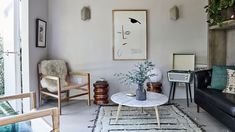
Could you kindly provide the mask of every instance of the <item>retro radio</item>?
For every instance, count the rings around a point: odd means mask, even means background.
[[[172,71],[168,71],[167,76],[168,76],[168,80],[171,82],[177,82],[186,83],[190,83],[192,78],[191,76],[192,72],[191,71],[179,70],[170,70]]]

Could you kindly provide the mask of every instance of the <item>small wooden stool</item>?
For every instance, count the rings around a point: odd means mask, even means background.
[[[99,104],[97,105],[104,104],[108,104],[109,102],[108,97],[109,99],[108,92],[109,91],[108,88],[109,85],[107,81],[97,81],[93,84],[94,88],[94,104]]]
[[[156,92],[157,93],[161,93],[162,91],[162,83],[158,82],[148,82],[147,85],[147,91]]]

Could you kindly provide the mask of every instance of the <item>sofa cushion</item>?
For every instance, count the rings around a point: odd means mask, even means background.
[[[227,69],[231,69],[235,70],[235,66],[213,66],[212,71],[211,87],[208,87],[212,89],[217,89],[222,90],[226,88],[227,80]]]
[[[200,97],[200,99],[210,104],[212,104],[219,109],[234,117],[235,117],[235,95],[231,94],[222,93],[222,91],[221,90],[207,89],[196,89],[197,94],[199,94],[196,96]]]
[[[235,94],[235,70],[227,69],[227,78],[228,76],[227,81],[227,85],[225,89],[223,91],[224,93]]]

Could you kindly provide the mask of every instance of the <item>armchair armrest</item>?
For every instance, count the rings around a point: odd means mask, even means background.
[[[59,116],[59,112],[58,108],[52,108],[48,109],[42,110],[30,112],[25,114],[9,116],[8,117],[4,117],[0,118],[0,126],[7,125],[13,123],[25,121],[38,118],[47,116],[51,116],[52,117],[53,125],[53,132],[59,132],[59,122],[60,124]]]
[[[55,108],[48,109],[42,110],[36,110],[36,96],[35,92],[31,92],[29,93],[25,93],[16,95],[8,96],[4,96],[0,97],[0,101],[6,101],[19,99],[28,98],[32,101],[32,105],[31,106],[33,109],[33,111],[31,112],[19,115],[15,115],[11,116],[3,117],[0,118],[0,126],[6,125],[9,124],[18,122],[25,121],[38,118],[47,116],[51,116],[52,117],[53,127],[53,132],[59,132],[59,125],[60,121],[59,116],[59,109],[55,107]]]
[[[74,76],[90,76],[90,73],[82,72],[69,72],[69,75]]]
[[[209,86],[211,82],[212,72],[212,71],[210,68],[209,70],[205,70],[197,71],[194,73],[194,88],[197,89],[203,89],[208,87],[206,86]]]
[[[54,80],[56,80],[56,81],[60,80],[60,78],[55,76],[43,75],[42,78]]]
[[[6,101],[20,99],[26,98],[30,98],[31,102],[31,107],[32,109],[36,109],[36,93],[35,92],[31,92],[29,93],[25,93],[16,95],[8,96],[4,96],[0,97],[0,101]]]

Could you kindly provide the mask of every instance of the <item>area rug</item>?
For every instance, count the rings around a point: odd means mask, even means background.
[[[141,110],[141,108],[126,107],[122,107],[122,109],[120,113],[120,116],[117,122],[115,122],[117,110],[117,106],[101,106],[99,109],[95,123],[95,125],[92,131],[93,132],[170,132],[174,131],[179,132],[202,132],[203,130],[185,114],[175,106],[173,105],[167,105],[163,106],[159,107],[160,120],[161,128],[157,128],[157,121],[155,113],[154,108],[144,108],[144,111]]]

